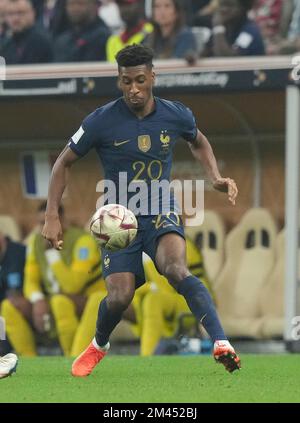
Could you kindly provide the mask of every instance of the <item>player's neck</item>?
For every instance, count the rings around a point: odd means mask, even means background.
[[[155,107],[155,101],[153,96],[151,96],[148,101],[142,109],[135,109],[131,107],[132,106],[125,101],[127,105],[130,110],[138,119],[142,119],[154,111]]]

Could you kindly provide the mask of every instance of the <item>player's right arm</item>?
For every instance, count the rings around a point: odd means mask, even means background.
[[[62,249],[63,242],[62,239],[62,230],[58,211],[64,190],[67,184],[67,180],[68,172],[73,163],[93,148],[98,140],[101,136],[101,129],[103,125],[102,112],[102,108],[99,108],[84,119],[79,129],[71,138],[68,144],[61,153],[57,159],[52,170],[49,187],[46,213],[45,214],[45,223],[42,234],[50,243],[53,247],[59,250]]]
[[[52,170],[49,187],[46,213],[45,214],[45,224],[41,234],[51,243],[51,246],[59,250],[62,249],[62,243],[63,245],[62,236],[63,236],[58,210],[67,182],[68,171],[72,165],[79,157],[69,146],[66,146],[57,159]]]

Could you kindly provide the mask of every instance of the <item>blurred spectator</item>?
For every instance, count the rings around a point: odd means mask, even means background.
[[[69,25],[66,12],[66,0],[32,0],[36,11],[37,20],[37,24],[49,32],[54,38],[58,35],[67,30]]]
[[[191,29],[185,26],[185,18],[182,0],[153,0],[152,4],[153,10],[152,17],[154,28],[153,32],[147,36],[144,42],[154,50],[154,56],[156,59],[179,58],[183,58],[196,53],[196,41]]]
[[[288,36],[290,40],[292,40],[300,37],[300,1],[298,0],[294,0],[294,8],[291,23],[289,30]]]
[[[12,241],[2,233],[0,231],[0,310],[1,308],[1,302],[7,298],[9,298],[15,305],[23,313],[28,315],[28,307],[26,306],[26,302],[22,294],[24,274],[25,256],[26,248],[24,245]],[[3,341],[0,345],[0,355],[6,354],[9,350],[9,345]]]
[[[6,60],[7,64],[47,63],[53,61],[53,53],[51,43],[46,34],[37,28],[35,21],[35,12],[30,0],[8,0],[6,11],[6,19],[8,30],[10,33],[0,49],[0,53]]]
[[[259,26],[263,37],[267,54],[279,53],[280,44],[283,39],[287,37],[294,6],[294,0],[256,0],[255,6],[252,12],[252,15],[256,22]]]
[[[259,29],[256,23],[248,18],[248,11],[253,8],[254,0],[219,0],[219,5],[213,15],[212,24],[212,34],[205,51],[204,55],[220,57],[225,56],[252,56],[265,54],[264,43]]]
[[[283,14],[285,17],[285,22],[289,22],[287,37],[286,37],[282,30],[281,38],[272,44],[268,48],[268,54],[291,54],[295,53],[300,52],[300,0],[285,0],[283,7]]]
[[[0,49],[2,44],[6,36],[7,27],[6,22],[6,9],[8,1],[9,0],[0,0]]]
[[[101,264],[101,257],[96,243],[90,234],[79,228],[69,226],[64,216],[63,210],[60,206],[59,212],[62,225],[64,246],[61,251],[54,250],[40,233],[33,233],[28,246],[24,274],[24,294],[32,312],[29,317],[18,309],[12,301],[4,300],[2,307],[2,314],[6,321],[7,334],[17,354],[32,356],[36,355],[35,334],[32,329],[32,325],[40,336],[44,336],[44,340],[55,336],[54,322],[62,350],[66,355],[70,355],[73,342],[79,323],[79,318],[85,306],[87,299],[95,293],[99,293],[103,287]],[[39,207],[37,217],[41,231],[44,224],[46,202]],[[80,341],[83,349],[91,340],[86,338],[83,330]],[[95,324],[96,314],[93,319]]]
[[[106,24],[110,29],[113,32],[120,30],[123,25],[123,23],[120,14],[119,8],[115,1],[113,0],[101,0],[100,3],[99,11],[98,12],[99,16]]]
[[[188,26],[198,26],[211,27],[211,19],[212,15],[216,8],[218,4],[218,0],[182,0],[186,16],[186,22]],[[147,16],[152,17],[152,8],[153,0],[145,0]]]
[[[144,20],[144,2],[140,0],[117,0],[117,4],[119,5],[121,17],[125,25],[125,30],[119,34],[111,35],[108,40],[106,48],[107,57],[107,61],[111,62],[115,62],[115,56],[121,49],[129,45],[142,43],[147,35],[153,31],[153,26]]]
[[[19,243],[12,241],[2,233],[0,231],[0,302],[5,298],[22,292],[23,283],[23,279],[25,260],[25,255],[26,247]]]
[[[281,16],[283,0],[257,0],[255,4],[254,11],[254,18],[259,27],[264,40],[274,39],[273,38],[279,35],[280,29]]]
[[[190,19],[191,23],[191,25],[196,26],[198,26],[211,27],[212,16],[215,11],[217,8],[218,4],[218,0],[191,0],[192,19]]]
[[[282,9],[281,23],[280,30],[280,35],[284,38],[288,37],[289,30],[291,23],[293,15],[294,10],[298,7],[300,6],[299,1],[297,0],[283,0]]]
[[[104,61],[106,58],[106,43],[110,33],[108,27],[98,15],[98,0],[67,0],[66,3],[67,16],[70,22],[71,28],[59,36],[56,40],[54,46],[55,62],[72,62],[95,61]]]

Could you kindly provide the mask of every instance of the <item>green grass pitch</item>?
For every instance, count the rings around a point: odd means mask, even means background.
[[[51,403],[68,402],[124,403],[129,402],[145,403],[216,402],[244,402],[248,403],[263,402],[300,402],[300,355],[251,355],[243,354],[242,359],[242,370],[231,374],[227,373],[222,365],[216,364],[210,356],[159,356],[143,358],[136,356],[108,356],[98,365],[93,374],[86,378],[73,378],[70,373],[72,360],[61,357],[20,358],[16,375],[0,380],[0,402],[47,402]]]

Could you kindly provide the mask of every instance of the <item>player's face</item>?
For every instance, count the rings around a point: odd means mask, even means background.
[[[144,65],[138,65],[140,66],[128,67],[120,67],[119,72],[119,86],[123,93],[126,102],[132,109],[137,110],[142,110],[147,104],[152,97],[152,87],[153,89],[155,75],[151,67]]]
[[[30,27],[33,26],[35,18],[33,7],[31,6],[30,2],[23,0],[18,1],[20,2],[9,2],[6,9],[6,20],[8,25],[10,29],[13,33],[17,33],[21,32]]]
[[[88,21],[97,16],[97,3],[90,0],[67,0],[66,7],[68,18],[74,25],[78,24],[82,24]]]
[[[126,25],[130,27],[134,25],[138,22],[142,15],[141,11],[141,7],[139,2],[135,2],[137,3],[128,4],[124,4],[120,3],[119,5],[119,9],[121,17],[121,18],[125,23]]]
[[[153,5],[153,18],[155,22],[159,25],[164,26],[174,26],[178,17],[174,2],[173,0],[154,0]]]

